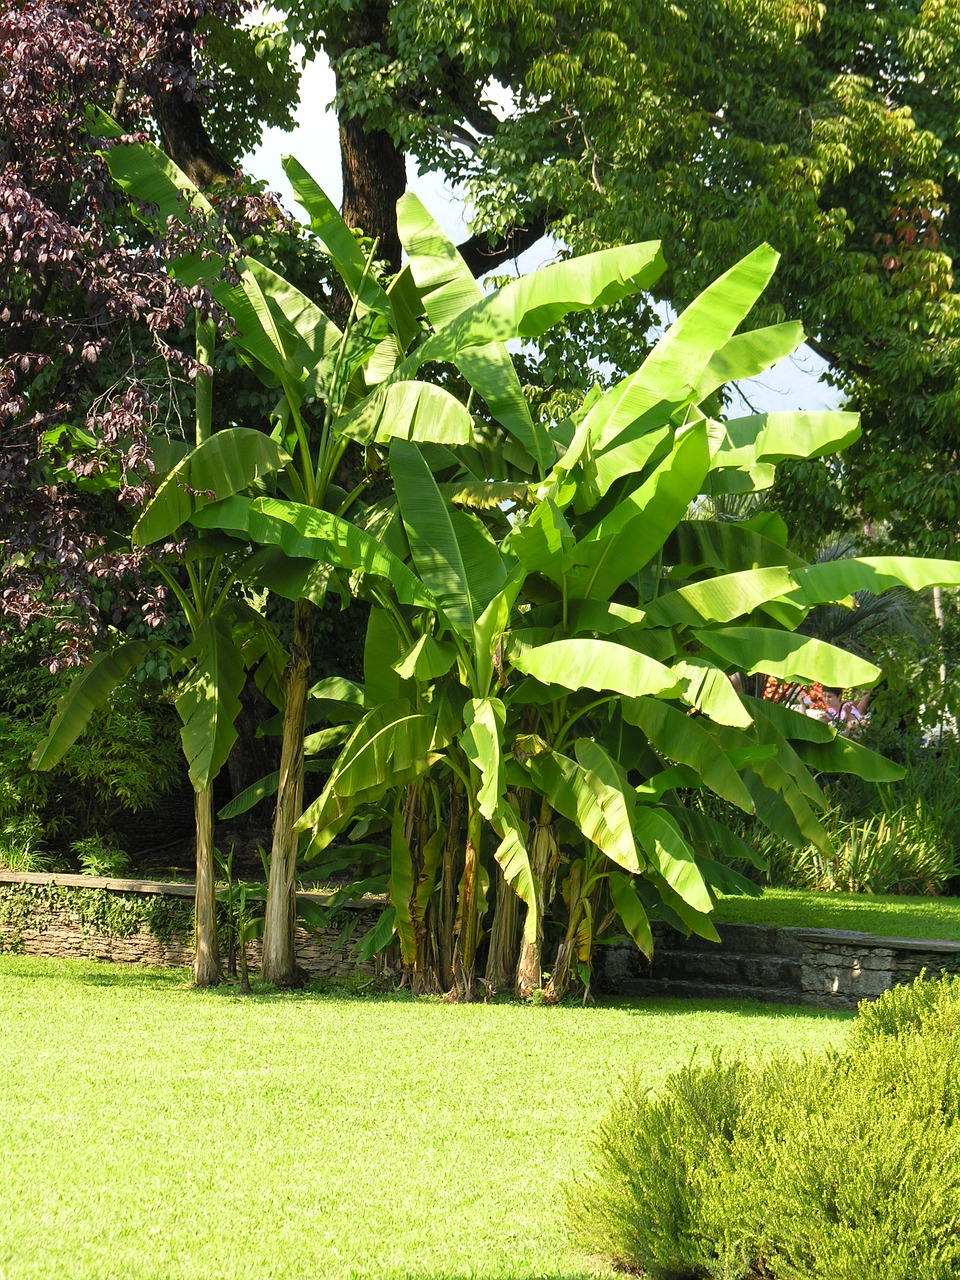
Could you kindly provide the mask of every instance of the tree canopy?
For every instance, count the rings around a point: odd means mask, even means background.
[[[954,426],[960,393],[957,370],[958,308],[952,264],[956,238],[957,128],[960,87],[951,73],[960,52],[960,7],[955,0],[881,0],[867,7],[809,0],[602,0],[587,17],[575,0],[513,0],[453,5],[450,0],[291,0],[283,6],[290,31],[312,52],[327,52],[337,74],[347,221],[360,214],[367,233],[379,235],[388,261],[399,252],[390,203],[402,189],[404,154],[464,185],[474,204],[476,235],[463,253],[473,269],[495,264],[547,227],[574,252],[640,239],[659,238],[669,265],[659,290],[681,306],[754,244],[767,240],[782,252],[782,266],[759,321],[798,315],[835,381],[863,411],[865,432],[841,473],[830,463],[787,471],[779,499],[814,539],[845,525],[883,534],[902,546],[950,548],[960,496]],[[597,323],[586,319],[546,350],[539,369],[548,385],[558,387],[583,374],[583,353],[600,354]],[[648,314],[640,302],[612,337],[604,325],[602,357],[622,373],[646,341]],[[507,113],[494,106],[493,85],[507,89],[514,105]]]

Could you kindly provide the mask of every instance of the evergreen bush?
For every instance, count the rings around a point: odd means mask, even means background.
[[[657,1095],[629,1086],[599,1130],[590,1172],[578,1180],[569,1196],[571,1217],[581,1244],[652,1280],[857,1280],[882,1275],[887,1280],[954,1280],[960,1273],[960,978],[921,979],[911,987],[896,989],[860,1011],[848,1050],[822,1059],[782,1060],[752,1067],[715,1060],[674,1073]]]

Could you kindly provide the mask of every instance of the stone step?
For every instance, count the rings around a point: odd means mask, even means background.
[[[616,997],[673,998],[687,1000],[747,1001],[791,1005],[805,1004],[803,993],[795,988],[779,987],[757,988],[741,984],[708,984],[701,981],[676,981],[637,978],[617,986]],[[597,996],[609,994],[603,986],[594,982],[592,989]],[[845,1008],[849,1002],[838,998],[836,1006]]]

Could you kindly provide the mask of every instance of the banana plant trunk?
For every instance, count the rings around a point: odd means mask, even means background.
[[[489,941],[489,949],[485,975],[486,982],[493,991],[500,991],[512,986],[517,964],[517,942],[519,915],[518,907],[520,899],[501,874],[497,880],[496,900]]]
[[[212,787],[195,789],[196,851],[195,929],[195,959],[194,966],[195,984],[199,987],[217,986],[222,980],[222,970],[218,939],[215,883],[213,801]]]
[[[516,976],[516,993],[520,999],[526,999],[543,985],[542,963],[544,939],[544,917],[554,896],[556,876],[559,864],[559,847],[553,817],[553,811],[545,798],[541,805],[539,820],[534,828],[530,845],[530,859],[538,908],[534,911],[528,907]]]
[[[463,793],[457,780],[453,779],[451,783],[447,821],[447,832],[444,847],[441,874],[438,931],[440,978],[442,990],[450,992],[454,986],[454,962],[456,915],[456,888],[460,875],[460,841],[463,801]]]
[[[297,834],[295,826],[302,812],[304,765],[303,741],[314,615],[314,607],[309,601],[301,600],[296,602],[289,661],[284,676],[285,699],[279,780],[274,822],[264,925],[262,979],[277,986],[294,986],[299,980],[295,947]]]
[[[459,931],[454,951],[453,970],[454,986],[452,994],[457,999],[470,1003],[477,998],[476,979],[476,955],[480,937],[480,904],[481,847],[483,824],[482,813],[468,800],[467,834],[464,857],[464,870],[460,890],[459,915]],[[479,783],[470,789],[475,795],[479,788]]]

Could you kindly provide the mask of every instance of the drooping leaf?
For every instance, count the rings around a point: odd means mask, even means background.
[[[464,753],[481,775],[482,783],[477,793],[476,799],[479,810],[490,822],[501,805],[504,788],[502,738],[506,720],[506,708],[498,698],[471,698],[465,705],[463,714],[464,729],[459,739]]]
[[[814,563],[797,570],[794,575],[807,603],[812,605],[842,600],[859,590],[878,594],[896,587],[905,587],[915,592],[935,587],[960,587],[960,562],[907,556],[883,557],[852,557]]]
[[[244,428],[232,428],[216,433],[194,450],[168,473],[135,525],[132,537],[135,544],[143,546],[169,537],[204,507],[238,493],[254,484],[260,477],[280,470],[290,461],[289,456],[272,438],[260,431]]]
[[[437,360],[455,361],[464,349],[517,338],[537,338],[570,313],[610,304],[650,286],[660,275],[664,266],[658,242],[611,248],[553,264],[512,282],[460,312],[417,349],[418,362]]]
[[[707,786],[718,795],[749,813],[753,812],[753,802],[749,792],[729,758],[712,735],[693,718],[655,698],[642,698],[623,702],[622,710],[625,718],[642,729],[660,756],[668,760],[688,765],[697,772]]]
[[[748,379],[763,373],[779,361],[790,355],[804,340],[803,327],[797,322],[784,323],[734,335],[713,355],[698,381],[695,396],[699,402],[725,384]]]
[[[817,681],[833,687],[869,687],[880,677],[882,671],[873,664],[823,641],[789,632],[756,627],[727,627],[695,632],[703,646],[734,668],[750,674],[761,672],[784,680],[811,683]]]
[[[290,556],[309,556],[326,559],[335,567],[368,573],[387,581],[400,602],[435,609],[437,604],[429,592],[401,560],[386,549],[380,541],[348,521],[329,512],[280,499],[264,498],[252,500],[236,497],[196,512],[191,521],[200,527],[226,528],[246,533],[255,541],[278,546]]]
[[[628,877],[617,871],[610,870],[608,877],[608,883],[613,904],[628,934],[647,959],[652,959],[654,946],[650,922],[643,905]]]
[[[674,821],[664,812],[650,806],[638,805],[633,820],[635,836],[654,869],[658,871],[679,897],[696,911],[705,914],[711,912],[713,904],[707,886],[697,865],[695,855]]]
[[[739,467],[765,462],[776,462],[789,458],[808,458],[841,451],[860,436],[859,414],[839,411],[786,411],[724,420],[725,438],[714,458],[714,465],[718,467]]]
[[[573,691],[583,688],[621,693],[629,698],[647,695],[668,697],[680,694],[681,680],[675,672],[643,654],[612,641],[588,639],[556,640],[513,654],[513,663],[520,671],[533,676],[544,684],[554,684]]]
[[[237,738],[235,722],[241,708],[240,697],[246,678],[242,658],[230,628],[222,617],[212,616],[202,621],[183,657],[192,664],[188,674],[179,686],[175,704],[182,722],[181,737],[192,785],[198,790],[210,787],[224,765]]]
[[[556,811],[574,823],[586,838],[624,870],[636,874],[640,869],[627,805],[621,790],[607,785],[594,773],[585,769],[577,762],[559,753],[548,751],[541,754],[528,756],[523,763],[538,790]]]
[[[681,697],[687,705],[707,715],[716,723],[741,728],[749,728],[752,723],[751,715],[730,683],[729,677],[712,662],[701,656],[690,656],[674,664],[672,669],[682,681]]]
[[[788,570],[780,566],[720,575],[667,592],[646,605],[647,618],[652,625],[671,626],[701,626],[708,623],[726,623],[749,614],[769,601],[788,594],[795,589],[796,583]]]
[[[463,402],[441,387],[417,381],[399,381],[379,386],[355,408],[336,421],[336,432],[360,443],[386,443],[395,438],[450,445],[469,444],[473,439],[473,424],[471,415]]]
[[[94,712],[106,703],[116,686],[130,674],[157,645],[147,641],[135,640],[125,642],[110,651],[99,654],[74,678],[66,693],[58,700],[56,713],[46,736],[34,751],[30,761],[30,769],[46,771],[58,764],[89,723]]]

